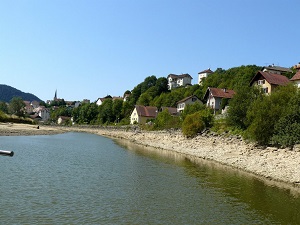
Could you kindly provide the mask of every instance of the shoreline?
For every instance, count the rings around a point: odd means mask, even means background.
[[[268,181],[282,183],[284,187],[300,193],[300,151],[297,147],[293,150],[287,149],[280,149],[272,147],[268,147],[264,149],[257,147],[253,144],[244,142],[241,137],[206,134],[199,135],[192,139],[187,139],[178,131],[139,131],[131,129],[126,130],[124,129],[109,128],[77,127],[41,126],[37,129],[37,125],[15,124],[0,124],[0,136],[13,136],[20,135],[24,136],[31,135],[49,135],[70,132],[83,132],[90,133],[116,139],[124,139],[129,141],[134,144],[165,150],[182,154],[191,158],[207,160],[252,174],[260,178],[266,179]]]

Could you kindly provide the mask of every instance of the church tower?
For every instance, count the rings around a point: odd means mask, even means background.
[[[54,101],[57,101],[57,91],[56,89],[54,97]]]

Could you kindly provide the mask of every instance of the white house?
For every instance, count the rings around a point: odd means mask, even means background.
[[[185,105],[194,104],[197,102],[201,104],[203,104],[201,100],[199,100],[199,98],[197,96],[193,95],[188,97],[187,97],[177,102],[177,112],[181,113],[184,109],[187,106]]]
[[[158,111],[157,107],[148,106],[136,105],[132,113],[131,112],[130,120],[130,124],[138,123],[139,124],[144,124],[146,123],[148,119],[153,119],[157,117]]]
[[[231,99],[235,93],[233,90],[232,90],[217,88],[208,87],[206,92],[204,96],[204,101],[205,101],[207,106],[213,109],[214,109],[215,112],[220,110],[221,108],[222,99]]]
[[[198,73],[198,84],[201,85],[203,81],[203,79],[207,77],[214,72],[209,68],[206,70],[202,71]]]
[[[192,80],[193,78],[188,74],[174,75],[176,74],[170,74],[167,76],[168,84],[168,89],[170,90],[174,88],[182,86],[191,85]]]
[[[35,107],[34,111],[40,118],[41,116],[41,120],[43,121],[46,121],[50,119],[50,110],[44,106],[40,106],[36,108]]]

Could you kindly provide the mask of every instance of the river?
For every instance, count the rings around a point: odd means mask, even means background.
[[[16,154],[12,157],[0,157],[1,183],[1,203],[0,220],[1,224],[300,224],[300,196],[285,189],[264,182],[258,178],[230,168],[220,166],[210,162],[193,159],[175,153],[132,145],[129,141],[118,141],[92,134],[82,133],[66,133],[57,135],[0,137],[0,148],[6,150],[13,150]]]

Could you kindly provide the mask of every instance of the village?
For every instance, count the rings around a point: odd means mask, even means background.
[[[174,116],[182,113],[186,106],[197,103],[200,104],[204,104],[213,110],[215,114],[225,114],[229,106],[222,107],[222,100],[226,99],[230,100],[234,97],[235,91],[227,88],[208,87],[202,99],[200,99],[195,94],[184,98],[177,102],[177,107],[163,106],[159,108],[158,107],[141,105],[135,105],[130,115],[130,124],[144,124],[148,121],[157,117],[158,113],[164,110],[168,110],[169,113]],[[300,64],[297,64],[292,68],[296,70],[295,74],[290,80],[282,74],[293,72],[290,68],[280,67],[273,64],[265,67],[260,71],[258,71],[249,84],[251,86],[259,86],[265,94],[270,95],[276,88],[276,87],[285,85],[289,83],[293,83],[298,87],[300,87]],[[40,104],[36,101],[30,102],[25,100],[25,111],[33,120],[44,123],[50,120],[50,116],[51,110],[55,110],[59,108],[59,106],[53,106],[50,108]],[[192,76],[187,73],[182,75],[171,74],[167,75],[168,89],[170,91],[180,87],[188,87],[192,85]],[[57,91],[55,91],[53,100],[48,100],[46,104],[50,105],[54,102],[59,102],[64,101],[65,105],[70,109],[79,107],[82,104],[91,102],[87,99],[80,101],[65,101],[62,99],[57,97]],[[127,101],[131,94],[126,92],[123,96],[113,97],[109,95],[105,97],[99,97],[94,103],[98,106],[102,105],[105,100],[110,99],[113,101],[118,100]],[[212,74],[214,73],[211,69],[207,69],[198,73],[198,77],[197,84],[201,86],[204,80]],[[67,121],[73,121],[72,117],[64,116],[59,116],[57,119],[57,124],[63,124]]]

